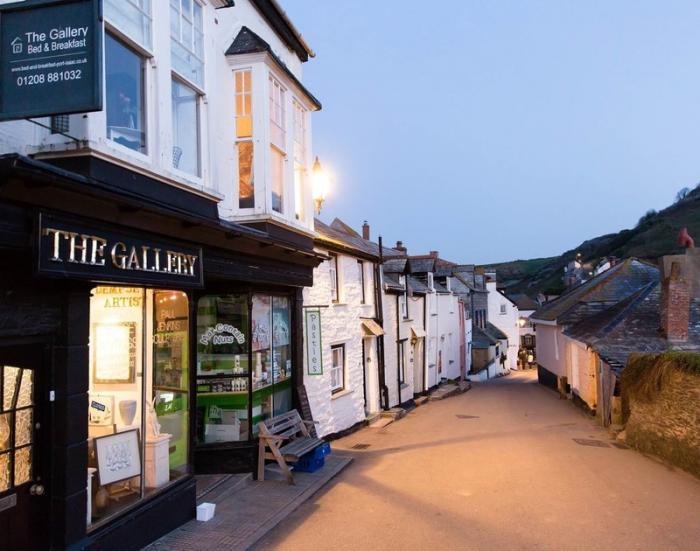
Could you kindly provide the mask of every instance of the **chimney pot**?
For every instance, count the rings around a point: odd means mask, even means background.
[[[672,262],[669,276],[664,279],[662,283],[661,306],[661,313],[662,329],[667,339],[672,342],[683,342],[688,341],[690,305],[690,290],[688,282],[682,275],[681,262]]]
[[[429,254],[430,257],[436,259],[439,257],[439,252],[437,251],[430,251]]]
[[[363,239],[368,240],[370,240],[370,227],[366,220],[365,220],[362,227],[362,235]]]

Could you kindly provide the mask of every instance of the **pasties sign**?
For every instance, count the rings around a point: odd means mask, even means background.
[[[89,279],[97,281],[109,281],[163,285],[174,284],[178,286],[203,287],[201,249],[185,247],[149,238],[143,234],[122,233],[105,228],[91,227],[81,222],[74,222],[41,213],[38,226],[38,272],[43,275]]]

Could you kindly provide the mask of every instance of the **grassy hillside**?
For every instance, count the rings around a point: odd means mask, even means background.
[[[499,281],[506,286],[508,292],[524,292],[533,296],[540,292],[558,294],[563,290],[562,277],[564,267],[580,252],[584,262],[596,263],[604,256],[615,256],[623,259],[632,256],[652,261],[656,261],[660,256],[682,252],[682,248],[677,245],[677,235],[684,226],[700,247],[700,185],[675,203],[660,212],[650,211],[642,217],[635,228],[590,239],[557,257],[513,261],[487,266],[497,270]]]

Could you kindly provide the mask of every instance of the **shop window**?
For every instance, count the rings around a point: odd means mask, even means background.
[[[331,351],[332,359],[330,372],[331,386],[331,393],[337,393],[345,389],[345,345],[338,345],[331,347]]]
[[[98,287],[93,290],[90,308],[90,381],[88,401],[88,527],[100,524],[188,472],[189,412],[188,297],[180,291],[159,291],[122,287]]]
[[[292,409],[292,364],[290,330],[290,298],[258,294],[251,297],[249,318],[248,294],[201,297],[198,304],[197,379],[197,439],[200,444],[224,443],[245,440],[257,433],[257,422]]]
[[[197,313],[197,443],[206,444],[247,440],[249,433],[249,383],[250,379],[249,358],[249,314],[247,294],[208,296],[199,299]]]
[[[199,94],[193,89],[178,81],[173,78],[171,90],[172,103],[173,149],[173,167],[196,176],[200,175],[199,137],[200,133],[199,120]]]
[[[107,138],[125,147],[142,153],[146,153],[145,122],[145,111],[144,58],[108,33],[105,38],[106,109],[107,129]]]

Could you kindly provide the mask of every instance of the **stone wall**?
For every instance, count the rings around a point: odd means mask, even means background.
[[[700,372],[666,366],[659,369],[658,364],[650,363],[649,367],[628,373],[630,367],[626,368],[621,380],[622,388],[623,412],[626,419],[625,436],[628,444],[643,452],[655,455],[695,475],[700,478]],[[635,387],[631,388],[632,375],[636,379],[641,377]],[[653,358],[662,358],[666,355],[661,355]]]

